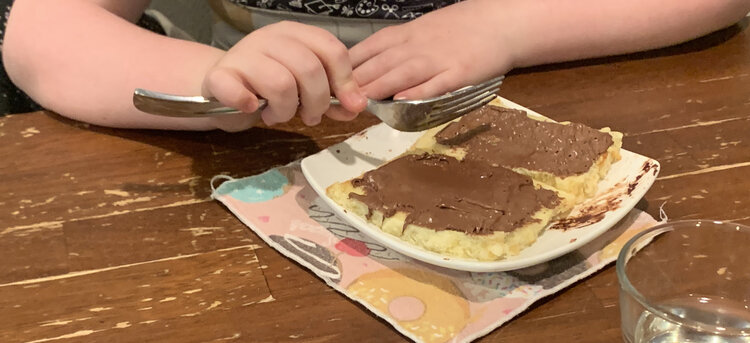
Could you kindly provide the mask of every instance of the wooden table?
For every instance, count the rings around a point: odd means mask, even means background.
[[[268,247],[219,203],[210,199],[209,179],[215,175],[249,176],[300,158],[342,140],[377,121],[365,115],[351,123],[326,122],[312,129],[296,121],[273,129],[259,128],[236,134],[218,132],[198,133],[116,130],[80,124],[45,112],[0,117],[0,206],[0,342],[103,341],[395,342],[407,339],[360,306],[338,294],[305,269]],[[523,70],[510,74],[500,94],[554,119],[580,122],[596,127],[608,126],[625,133],[624,148],[659,160],[663,166],[658,180],[638,206],[657,218],[660,204],[671,219],[710,218],[750,223],[750,33],[745,23],[680,46],[641,54]],[[488,342],[612,342],[620,340],[617,280],[612,266],[540,303],[482,340]]]

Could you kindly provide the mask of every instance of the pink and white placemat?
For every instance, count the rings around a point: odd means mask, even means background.
[[[408,258],[377,243],[334,214],[312,189],[301,172],[299,161],[258,175],[237,179],[227,178],[214,192],[213,197],[221,202],[270,246],[312,271],[331,287],[351,299],[360,303],[406,336],[417,342],[469,342],[490,332],[513,318],[537,300],[553,294],[594,273],[615,260],[623,244],[636,233],[657,224],[656,220],[646,213],[635,209],[608,231],[581,248],[548,262],[520,270],[506,272],[478,273],[443,269]]]

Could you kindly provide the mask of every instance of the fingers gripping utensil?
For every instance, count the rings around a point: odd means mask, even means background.
[[[440,96],[423,100],[392,100],[384,101],[368,99],[366,109],[388,125],[397,130],[409,132],[422,131],[448,122],[488,103],[494,98],[505,76],[501,76],[479,84],[468,86]],[[163,93],[138,88],[134,91],[133,102],[136,108],[147,113],[164,116],[191,118],[218,116],[242,113],[242,111],[222,105],[217,99],[198,96],[182,96]],[[258,111],[262,110],[267,104],[266,99],[259,99]],[[340,105],[339,99],[331,97],[330,104],[335,105]]]

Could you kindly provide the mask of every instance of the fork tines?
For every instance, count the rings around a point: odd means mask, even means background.
[[[454,92],[434,105],[429,115],[424,117],[417,125],[427,127],[433,127],[452,120],[478,108],[485,105],[494,99],[504,78],[502,76],[477,85],[463,88]]]

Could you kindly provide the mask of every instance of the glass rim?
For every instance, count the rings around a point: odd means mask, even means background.
[[[625,265],[631,248],[645,236],[661,231],[653,235],[652,239],[666,232],[675,230],[670,226],[677,226],[687,224],[705,223],[717,225],[731,225],[741,229],[750,234],[750,226],[735,223],[727,221],[704,219],[689,219],[683,220],[670,221],[656,225],[633,236],[624,244],[618,255],[616,262],[616,273],[621,290],[627,293],[635,299],[640,305],[653,314],[676,325],[686,326],[699,331],[708,332],[716,334],[747,337],[750,336],[750,330],[739,330],[732,328],[727,328],[680,317],[672,313],[664,311],[659,308],[652,305],[631,283],[625,271]],[[641,249],[645,249],[645,245]]]

